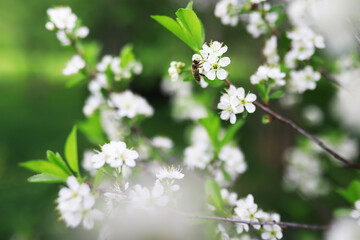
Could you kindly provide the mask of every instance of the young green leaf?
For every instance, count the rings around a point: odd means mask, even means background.
[[[65,155],[67,162],[72,170],[78,174],[79,176],[80,174],[78,165],[77,146],[77,132],[76,134],[77,129],[75,125],[72,130],[67,139],[65,145]]]
[[[347,189],[341,189],[337,191],[337,192],[352,204],[353,204],[358,200],[360,199],[360,182],[355,180],[351,182]]]
[[[23,162],[19,164],[22,167],[26,168],[35,172],[41,173],[45,173],[49,175],[61,178],[67,178],[68,175],[62,168],[51,162],[49,162],[45,160],[30,160],[32,161]]]
[[[202,41],[203,28],[201,23],[199,19],[193,10],[180,8],[176,13],[176,15],[180,20],[183,25],[186,29],[189,35],[193,45],[193,49],[195,47],[198,52],[202,47],[203,42]]]
[[[232,140],[234,136],[238,130],[242,127],[245,122],[243,119],[238,119],[236,123],[230,126],[227,130],[224,137],[221,141],[220,143],[220,147],[224,146],[225,145],[230,142],[231,138]]]
[[[61,157],[61,155],[59,158],[59,155],[55,155],[52,151],[48,150],[47,153],[47,157],[48,161],[57,165],[58,166],[65,172],[69,175],[73,175],[72,174],[70,170],[64,161]]]
[[[102,48],[101,45],[100,46],[98,42],[92,41],[94,42],[88,42],[84,43],[83,48],[84,53],[84,57],[85,61],[91,65],[91,66],[95,66],[97,64],[100,53]]]
[[[217,115],[210,113],[209,113],[207,118],[205,118],[199,119],[199,123],[206,129],[209,136],[215,148],[219,147],[219,139],[218,139],[220,128],[220,119]]]
[[[66,178],[62,178],[53,176],[43,173],[35,175],[34,175],[30,177],[27,179],[29,182],[36,183],[61,183],[66,182]]]
[[[187,4],[186,9],[188,9],[192,10],[193,8],[193,1],[191,1]]]
[[[88,79],[86,78],[83,77],[79,78],[75,78],[67,82],[66,85],[67,88],[72,88],[78,85]]]
[[[223,201],[221,195],[220,188],[216,181],[212,179],[207,179],[205,185],[205,191],[207,196],[208,204],[209,204],[215,207],[216,211],[221,215],[225,214],[224,213],[224,206]]]
[[[98,169],[95,176],[93,187],[93,191],[97,191],[96,190],[100,184],[104,174],[104,170],[102,169]]]
[[[277,99],[283,97],[285,93],[283,92],[285,91],[279,90],[274,92],[270,95],[270,99]]]
[[[191,41],[189,40],[186,32],[184,32],[182,27],[173,19],[167,16],[154,15],[150,17],[152,18],[167,29],[171,32],[181,40],[185,43],[191,48],[193,48]]]
[[[97,112],[92,115],[92,116],[81,122],[77,124],[79,130],[86,136],[89,141],[95,145],[103,144],[106,140],[106,139],[103,132],[100,120],[100,114]]]
[[[130,44],[126,44],[122,49],[120,53],[120,60],[121,58],[120,66],[121,68],[125,68],[130,63],[135,60],[135,56],[133,52],[133,46]]]

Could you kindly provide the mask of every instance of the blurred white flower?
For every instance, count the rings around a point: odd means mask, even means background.
[[[245,172],[247,168],[247,164],[244,160],[244,156],[240,149],[229,145],[224,145],[226,146],[222,147],[220,151],[218,156],[221,161],[225,162],[225,170],[232,176],[237,176],[237,174],[240,174]]]
[[[173,143],[171,139],[167,137],[161,136],[154,136],[151,141],[153,146],[159,148],[163,150],[168,150],[172,148],[173,147]]]
[[[64,68],[62,73],[65,75],[69,75],[74,74],[79,72],[79,70],[83,69],[86,65],[85,61],[82,59],[80,55],[74,55],[70,61],[67,64],[65,70]]]
[[[250,193],[246,198],[240,199],[237,202],[236,207],[234,210],[236,215],[235,216],[236,219],[248,221],[256,222],[260,221],[257,219],[261,216],[258,212],[258,208],[257,204],[254,203],[254,199],[252,195]],[[237,233],[241,234],[244,231],[249,231],[249,225],[247,224],[238,223],[236,226]],[[261,225],[254,225],[252,226],[256,229],[260,229]]]
[[[355,209],[351,211],[351,214],[350,214],[352,218],[353,218],[358,221],[357,222],[360,226],[360,200],[359,200],[357,201],[356,201],[354,205],[355,205]]]
[[[274,66],[270,67],[266,65],[261,65],[258,69],[256,73],[251,76],[250,80],[253,85],[266,83],[267,81],[268,83],[271,78],[273,81],[272,83],[276,86],[282,86],[286,84],[284,78],[286,75],[285,73],[281,72],[280,68]]]
[[[276,22],[278,18],[278,13],[274,12],[266,13],[264,19],[261,14],[262,13],[257,12],[253,12],[249,14],[249,23],[247,26],[247,30],[254,38],[258,38],[261,35],[267,33],[268,29],[267,24],[267,22],[270,27],[274,27]],[[265,22],[264,20],[265,17]]]
[[[144,98],[140,96],[135,94],[129,90],[127,90],[121,93],[111,93],[109,97],[109,105],[115,108],[116,108],[117,111],[120,117],[124,117],[133,118],[138,115],[151,116],[152,116],[154,111],[153,109]]]
[[[88,36],[89,32],[89,28],[84,26],[82,27],[81,27],[77,29],[76,28],[75,35],[77,37],[82,38],[86,38]]]
[[[87,229],[92,229],[94,225],[94,221],[102,219],[102,213],[98,210],[94,208],[95,201],[95,197],[90,193],[90,189],[88,185],[84,183],[80,184],[73,175],[67,178],[67,187],[60,188],[58,200],[57,198],[58,205],[57,207],[61,214],[61,217],[69,227],[76,228],[83,220],[83,226]]]
[[[358,240],[360,235],[360,230],[359,226],[354,219],[348,218],[339,218],[341,219],[337,219],[332,223],[331,227],[326,234],[325,240],[338,240],[342,239],[351,240]]]
[[[232,192],[229,192],[226,188],[222,188],[221,191],[221,196],[225,204],[227,204],[231,206],[236,206],[237,198],[238,197],[236,193]]]
[[[59,7],[55,8],[51,8],[47,10],[47,13],[51,22],[59,29],[62,30],[70,31],[75,28],[77,17],[72,11],[70,7]]]
[[[169,76],[170,74],[171,81],[178,81],[179,79],[179,75],[182,71],[182,68],[186,65],[182,62],[180,62],[172,61],[170,64],[170,68],[168,70]]]
[[[205,169],[212,159],[213,158],[213,154],[211,150],[206,146],[202,144],[196,144],[194,145],[186,148],[184,152],[184,163],[187,167],[189,169],[193,170],[194,168]]]
[[[320,80],[321,76],[322,75],[318,72],[313,70],[314,69],[310,66],[306,66],[304,69],[296,71],[292,71],[290,72],[290,76],[289,89],[296,92],[301,93],[305,92],[307,90],[314,90],[316,87],[316,82]]]
[[[242,6],[242,1],[238,0],[222,0],[218,2],[217,3],[215,9],[215,16],[221,19],[222,24],[227,25],[236,26],[238,23],[240,16],[237,10],[241,8]]]
[[[267,64],[273,65],[277,65],[279,61],[279,56],[277,52],[277,38],[276,36],[272,36],[266,41],[265,46],[263,52],[263,53],[267,60]]]
[[[85,170],[89,172],[91,176],[95,176],[96,174],[97,169],[93,166],[92,158],[95,154],[94,152],[90,150],[86,150],[84,153],[83,159],[82,162],[82,166]]]

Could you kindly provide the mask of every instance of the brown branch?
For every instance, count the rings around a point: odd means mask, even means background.
[[[342,156],[338,153],[333,150],[324,143],[324,142],[307,132],[303,129],[290,120],[285,118],[280,115],[276,113],[266,106],[256,101],[255,100],[254,104],[261,109],[267,113],[273,118],[277,119],[283,123],[288,125],[294,129],[294,130],[303,135],[311,140],[331,155],[336,159],[342,162],[348,166],[358,169],[360,169],[360,165],[353,163]],[[228,87],[233,84],[227,79],[224,80],[227,86]]]
[[[265,221],[258,222],[252,221],[240,220],[231,218],[227,218],[212,216],[203,216],[190,214],[181,212],[177,212],[178,214],[189,218],[206,220],[225,221],[225,222],[238,223],[247,224],[251,226],[262,225],[278,225],[283,228],[300,228],[304,229],[313,230],[323,231],[327,230],[331,227],[330,226],[322,225],[312,225],[297,223],[289,222],[285,222]]]
[[[307,132],[303,129],[290,120],[285,118],[278,114],[273,111],[267,107],[260,103],[255,101],[254,104],[274,118],[282,122],[283,123],[288,125],[298,132],[311,140],[331,155],[336,159],[351,167],[358,169],[360,169],[360,165],[353,163],[342,156],[327,146],[324,142]]]
[[[337,79],[323,68],[319,67],[317,70],[322,74],[320,75],[324,75],[322,76],[328,79],[336,85],[336,86],[341,87],[341,85]]]

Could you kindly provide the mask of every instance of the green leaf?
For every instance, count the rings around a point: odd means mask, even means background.
[[[88,79],[83,77],[81,78],[75,78],[67,82],[66,85],[67,88],[72,88],[78,85]]]
[[[224,146],[225,145],[231,141],[235,135],[238,130],[242,127],[245,122],[243,119],[238,119],[236,123],[230,126],[227,130],[224,137],[221,141],[220,143],[220,147]]]
[[[45,173],[49,175],[61,178],[67,178],[68,174],[60,167],[53,163],[49,162],[45,160],[33,160],[25,162],[18,164],[22,167],[26,168],[35,172],[41,173]]]
[[[97,64],[100,53],[102,48],[100,44],[94,41],[92,42],[88,42],[84,43],[83,48],[84,53],[84,57],[85,61],[91,65],[91,66],[95,66]]]
[[[231,181],[232,179],[230,174],[225,170],[223,166],[222,165],[221,170],[222,172],[225,180],[227,181]]]
[[[191,1],[187,4],[186,9],[194,10],[193,9],[193,1]]]
[[[121,68],[125,68],[130,63],[135,60],[135,56],[133,52],[133,46],[130,44],[126,44],[121,50],[120,55],[121,63],[120,61],[120,66]]]
[[[65,172],[69,175],[73,175],[72,174],[70,170],[64,161],[61,157],[60,154],[55,155],[52,151],[48,150],[47,153],[47,157],[48,161],[57,165],[58,166]]]
[[[285,91],[279,90],[274,92],[270,95],[270,99],[277,99],[283,97],[285,93],[283,92]]]
[[[78,174],[79,176],[80,174],[78,165],[77,146],[77,134],[76,132],[77,130],[76,126],[74,126],[66,141],[65,146],[65,155],[67,162],[72,170]]]
[[[53,176],[43,173],[35,175],[34,175],[30,177],[27,179],[29,182],[36,183],[61,183],[66,182],[66,178],[62,178]]]
[[[340,209],[336,209],[333,213],[334,217],[339,218],[347,217],[351,215],[350,214],[352,210],[348,208],[338,208]]]
[[[353,204],[358,200],[360,199],[360,181],[357,181],[355,180],[351,182],[347,189],[339,189],[337,192],[352,204]]]
[[[96,112],[91,116],[84,121],[78,123],[77,125],[80,131],[86,136],[89,141],[95,145],[97,145],[102,144],[106,142],[106,139],[101,125],[100,116],[99,112]]]
[[[220,129],[220,118],[216,115],[212,113],[208,112],[208,117],[206,118],[199,119],[199,123],[206,129],[209,136],[213,144],[214,148],[219,148],[219,142],[218,138]]]
[[[271,7],[269,11],[267,12],[284,12],[284,7],[282,5],[279,5]]]
[[[197,52],[198,51],[202,48],[203,41],[202,43],[202,37],[203,31],[204,33],[203,27],[199,19],[193,10],[189,9],[184,9],[180,8],[176,13],[176,15],[180,20],[181,22],[188,32],[188,33],[193,44],[193,48],[195,47]]]
[[[154,15],[150,17],[152,18],[167,29],[171,32],[181,40],[185,43],[191,48],[193,49],[192,43],[191,42],[188,38],[187,33],[183,31],[182,27],[173,19],[167,16],[164,16]]]
[[[271,119],[269,115],[263,115],[262,118],[262,122],[263,124],[267,124],[271,122]]]
[[[180,8],[176,13],[176,17],[177,15],[176,21],[168,16],[162,16],[156,15],[150,16],[155,20],[171,32],[196,52],[198,52],[202,47],[205,37],[205,32],[203,26],[201,22],[194,11],[189,8],[193,7],[191,1],[186,8]]]
[[[221,195],[220,188],[216,181],[212,179],[207,179],[205,185],[205,190],[207,197],[208,204],[209,204],[215,207],[216,211],[221,215],[223,216],[224,214],[224,206],[223,201]]]
[[[266,89],[264,85],[265,84],[256,84],[257,89],[258,88],[260,95],[262,99],[266,98]]]

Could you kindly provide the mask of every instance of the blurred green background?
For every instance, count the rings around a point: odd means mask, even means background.
[[[192,54],[191,50],[150,18],[150,14],[173,15],[177,8],[186,6],[187,1],[173,0],[108,0],[90,1],[80,0],[32,1],[6,0],[0,2],[0,191],[0,239],[64,239],[75,238],[77,230],[67,230],[63,223],[58,221],[58,214],[54,209],[58,188],[53,185],[29,184],[26,180],[32,173],[18,167],[18,163],[27,160],[44,158],[47,149],[62,152],[64,141],[74,123],[85,119],[82,113],[82,108],[87,95],[86,86],[82,85],[69,89],[64,85],[72,78],[61,75],[61,71],[74,52],[62,49],[54,34],[45,29],[47,8],[59,5],[69,5],[86,26],[90,28],[89,39],[98,41],[103,47],[103,54],[117,55],[123,45],[130,42],[134,44],[137,57],[144,64],[144,73],[134,81],[132,88],[146,97],[156,110],[154,118],[146,121],[143,126],[150,136],[158,133],[169,135],[181,146],[185,144],[182,136],[176,132],[187,124],[170,121],[168,99],[159,92],[159,84],[162,77],[166,72],[171,60],[180,60],[188,63]],[[238,181],[235,189],[241,197],[253,192],[256,200],[262,208],[279,212],[284,220],[311,223],[329,223],[331,215],[331,209],[346,203],[333,191],[329,196],[311,201],[300,198],[296,193],[289,193],[282,190],[283,149],[295,143],[295,134],[289,129],[276,122],[266,126],[261,125],[261,114],[259,110],[239,133],[239,140],[250,169]],[[253,39],[247,34],[243,25],[234,28],[223,26],[213,13],[215,1],[195,1],[195,9],[205,26],[207,41],[214,40],[226,42],[232,62],[228,69],[237,84],[249,87],[249,77],[264,60],[261,54],[263,39]],[[324,80],[317,91],[306,94],[304,101],[317,103],[326,109],[334,87]],[[318,233],[298,230],[286,230],[285,239],[299,239],[309,240],[322,238]],[[352,176],[345,170],[338,170],[337,175],[337,183],[344,186]],[[301,123],[299,108],[281,112]],[[336,122],[328,117],[322,129],[338,127]],[[80,138],[81,149],[90,146],[84,139]],[[310,131],[314,133],[322,131],[318,128]]]

